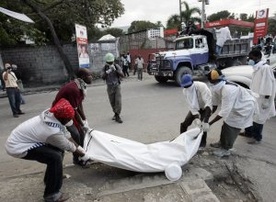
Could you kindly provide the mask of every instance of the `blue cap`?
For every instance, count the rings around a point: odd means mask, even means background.
[[[181,87],[185,87],[184,88],[189,86],[192,85],[193,81],[193,79],[191,75],[189,74],[184,74],[181,79]]]

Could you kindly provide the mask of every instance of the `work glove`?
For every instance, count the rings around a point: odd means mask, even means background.
[[[85,154],[86,152],[82,146],[81,148],[80,144],[77,148],[78,150]]]
[[[110,65],[110,69],[113,71],[116,71],[116,69],[115,65]]]
[[[92,159],[87,155],[89,154],[85,153],[84,156],[80,157],[79,156],[79,160],[84,161],[82,162],[86,162]]]
[[[265,98],[261,106],[263,110],[264,109],[270,108],[269,107],[270,103],[270,99],[268,98],[269,99]]]
[[[203,131],[204,132],[208,132],[210,130],[210,126],[209,123],[203,122],[201,126],[201,128]]]
[[[106,69],[106,74],[108,74],[112,72],[112,69],[108,69],[107,71]]]
[[[201,120],[198,118],[196,118],[193,122],[193,124],[197,127],[201,127]]]

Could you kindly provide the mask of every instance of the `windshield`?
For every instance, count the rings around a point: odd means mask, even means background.
[[[193,48],[193,38],[187,38],[180,40],[176,41],[175,48],[176,50],[181,49],[189,49]]]

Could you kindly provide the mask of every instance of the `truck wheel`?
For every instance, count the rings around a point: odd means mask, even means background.
[[[166,83],[168,80],[168,78],[160,76],[155,76],[156,81],[158,81],[160,83]]]
[[[181,79],[184,74],[188,74],[192,75],[192,70],[188,67],[180,67],[177,71],[175,77],[175,81],[180,87],[181,85]]]

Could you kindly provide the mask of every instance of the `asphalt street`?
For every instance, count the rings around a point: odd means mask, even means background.
[[[142,81],[137,81],[136,77],[126,78],[122,83],[122,89],[123,107],[121,117],[124,122],[120,125],[112,120],[113,113],[109,104],[105,86],[103,81],[98,80],[88,87],[88,95],[85,100],[84,105],[89,125],[95,129],[133,140],[145,143],[149,143],[172,139],[179,135],[179,125],[183,120],[188,111],[183,97],[181,88],[176,86],[172,81],[161,85],[155,81],[153,77],[145,74],[145,79]],[[275,130],[276,118],[274,117],[265,124],[264,131],[264,139],[260,145],[251,145],[247,144],[247,139],[243,137],[238,137],[234,146],[235,148],[234,157],[224,160],[217,158],[214,160],[221,161],[226,161],[227,164],[232,164],[240,170],[245,178],[249,180],[258,196],[260,196],[260,201],[275,201],[276,195],[276,158],[276,141]],[[15,187],[18,192],[18,186],[24,186],[24,192],[35,195],[34,191],[29,192],[28,187],[31,183],[24,184],[25,176],[37,174],[34,178],[40,179],[45,167],[38,163],[13,158],[7,155],[4,149],[5,142],[12,129],[25,120],[37,115],[44,110],[50,107],[53,100],[57,92],[56,90],[44,90],[31,94],[25,95],[26,104],[22,105],[22,109],[26,114],[13,119],[7,98],[0,98],[0,105],[1,110],[0,117],[0,126],[1,130],[0,141],[1,146],[0,161],[0,187],[4,187],[7,179],[15,179],[13,184],[10,180],[8,184]],[[118,176],[122,176],[126,175],[129,179],[133,175],[126,171],[120,170],[113,168],[102,168],[101,165],[95,165],[93,173],[106,179],[110,172],[114,173]],[[83,171],[79,169],[73,171],[72,160],[71,154],[66,154],[64,163],[67,168],[66,172],[73,176],[75,175],[83,179],[88,171]],[[219,137],[221,122],[217,122],[212,126],[207,139],[209,150],[209,143],[217,141]],[[91,182],[91,184],[85,186],[84,190],[93,187],[95,193],[100,188]],[[157,180],[164,185],[169,184],[163,176]],[[13,201],[26,201],[26,196],[21,196],[16,194],[14,196],[22,198]],[[37,195],[42,195],[43,187],[36,187]],[[90,201],[79,195],[74,197],[79,201]],[[1,198],[3,191],[0,194],[1,201],[5,201],[10,198],[6,195]],[[98,201],[110,201],[103,193],[102,198]],[[127,188],[130,183],[130,179],[123,185]],[[167,200],[154,200],[157,201],[182,201],[180,200]],[[115,189],[105,187],[105,194],[109,190]],[[174,186],[179,185],[183,189],[184,185],[180,182]],[[131,189],[132,194],[136,194],[135,189]],[[150,202],[153,196],[147,195]],[[116,176],[112,178],[114,184],[116,180]],[[56,89],[49,85],[49,89]],[[93,180],[99,179],[95,175]],[[148,201],[142,197],[141,201]],[[217,201],[214,196],[212,201]],[[138,195],[136,201],[140,201]],[[72,186],[70,188],[77,192]],[[148,181],[152,183],[152,178]],[[221,197],[217,197],[223,202]]]

